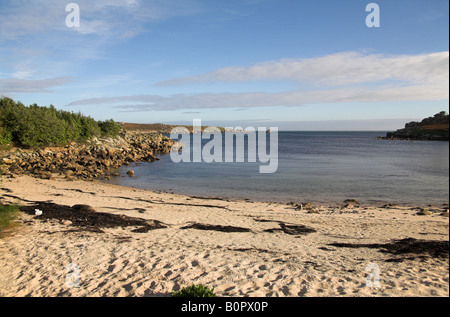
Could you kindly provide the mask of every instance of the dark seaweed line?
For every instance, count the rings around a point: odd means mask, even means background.
[[[394,240],[390,243],[382,244],[363,244],[341,243],[333,243],[328,245],[343,248],[368,248],[379,249],[379,252],[393,254],[393,255],[416,254],[416,255],[423,254],[427,254],[433,257],[438,258],[449,258],[449,241],[424,240],[420,240],[412,238],[407,238],[399,240]]]
[[[161,202],[151,201],[153,200],[147,200],[139,198],[134,198],[119,196],[103,196],[101,197],[110,198],[117,198],[127,200],[138,201],[143,202],[160,205],[167,205],[186,206],[199,207],[210,208],[214,208],[223,209],[231,211],[228,207],[222,206],[203,204],[199,204],[181,203]]]

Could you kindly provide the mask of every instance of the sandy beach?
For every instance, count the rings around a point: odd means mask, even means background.
[[[154,192],[87,181],[68,181],[59,176],[49,180],[20,176],[16,178],[2,178],[0,193],[3,203],[14,203],[25,207],[18,226],[12,234],[0,240],[0,296],[12,297],[25,296],[119,296],[170,296],[170,292],[194,284],[202,284],[214,289],[218,296],[282,297],[353,296],[449,296],[449,262],[448,258],[449,218],[440,213],[449,206],[436,206],[428,215],[417,215],[418,209],[413,206],[344,206],[338,204],[331,206],[317,206],[314,213],[284,204],[204,198]],[[36,216],[33,209],[42,209],[42,216]],[[71,211],[73,213],[58,213],[58,208]],[[75,205],[88,205],[89,207],[69,208]]]

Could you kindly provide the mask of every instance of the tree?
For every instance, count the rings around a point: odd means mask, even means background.
[[[112,137],[116,137],[121,130],[121,126],[112,120],[98,122],[92,118],[81,114],[58,110],[52,105],[48,107],[42,107],[35,104],[26,107],[21,103],[8,98],[2,98],[0,101],[0,144],[4,144],[12,142],[19,146],[28,147],[37,147],[63,144],[72,141],[76,141],[83,142],[92,137],[104,135]]]

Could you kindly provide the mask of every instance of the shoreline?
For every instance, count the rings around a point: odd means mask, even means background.
[[[118,184],[111,181],[115,178],[110,179],[98,179],[92,180],[105,184],[117,186],[126,188],[143,190],[157,193],[172,194],[186,196],[193,198],[201,198],[215,200],[225,200],[240,201],[283,204],[296,203],[298,204],[307,203],[320,208],[338,207],[344,205],[346,200],[358,200],[360,206],[369,207],[379,207],[384,206],[391,207],[396,206],[400,207],[421,208],[425,209],[428,208],[436,209],[440,208],[444,209],[449,207],[449,200],[442,199],[440,202],[430,202],[426,201],[422,202],[401,202],[394,199],[390,200],[386,199],[373,200],[375,199],[365,200],[351,196],[345,197],[343,196],[341,200],[335,199],[329,200],[328,202],[305,198],[300,200],[287,198],[278,200],[270,199],[268,200],[252,196],[244,196],[239,197],[235,196],[222,196],[214,194],[209,195],[201,193],[189,193],[172,189],[147,188],[136,185],[128,186],[124,184]],[[122,169],[121,178],[127,178],[125,171],[129,169],[135,170],[137,165],[145,164],[147,162],[134,162],[129,166],[121,167],[116,170],[118,172]],[[165,159],[163,155],[159,157],[161,160]]]
[[[449,203],[408,203],[389,200],[369,201],[361,201],[352,197],[348,197],[341,201],[335,200],[328,202],[322,202],[311,200],[292,201],[284,200],[277,201],[275,200],[265,200],[254,198],[236,197],[230,196],[204,195],[183,193],[172,190],[153,189],[147,188],[141,188],[137,186],[129,186],[111,183],[108,179],[69,179],[60,173],[53,173],[51,178],[42,178],[42,180],[49,181],[54,181],[56,180],[70,184],[74,182],[79,182],[91,184],[100,184],[117,188],[117,189],[148,192],[150,194],[172,195],[192,199],[217,201],[243,203],[262,203],[282,205],[307,205],[312,207],[321,209],[332,208],[341,208],[349,204],[357,208],[410,208],[411,210],[420,209],[431,209],[442,212],[449,208]],[[24,177],[38,180],[41,178],[28,175],[18,175],[11,179],[21,178]],[[0,175],[1,182],[6,178]]]
[[[120,184],[120,176],[124,177],[133,176],[138,165],[165,159],[171,148],[176,142],[163,136],[161,132],[154,132],[129,130],[120,137],[115,139],[107,138],[93,139],[84,144],[78,144],[72,143],[64,147],[56,148],[50,147],[38,150],[27,150],[16,148],[0,153],[0,173],[13,178],[22,175],[31,175],[38,178],[47,179],[55,178],[55,175],[64,175],[66,179],[71,180],[79,179],[86,180],[93,180],[112,184],[117,181],[119,186],[168,193],[176,193],[189,196],[202,196],[201,192],[191,193],[181,190],[150,188],[126,183]],[[279,199],[267,199],[259,197],[251,192],[240,195],[230,194],[219,198],[227,199],[278,203],[282,204],[293,202],[298,204],[309,203],[318,206],[337,206],[347,199],[359,199],[363,205],[371,207],[394,204],[399,206],[423,208],[430,208],[448,207],[448,199],[434,199],[430,201],[421,198],[420,200],[411,198],[407,201],[396,199],[378,199],[373,196],[368,196],[369,200],[365,200],[360,197],[345,197],[341,195],[340,199],[336,197],[324,200],[321,196],[310,199],[305,196],[299,201],[291,195],[286,195]],[[218,196],[213,191],[212,196]]]
[[[105,183],[76,180],[68,181],[61,177],[49,180],[20,176],[16,178],[3,178],[0,191],[3,203],[19,203],[24,207],[19,229],[0,241],[0,296],[93,296],[169,296],[170,292],[194,284],[202,284],[214,288],[217,295],[234,297],[251,296],[313,297],[362,296],[448,296],[448,234],[449,219],[438,212],[417,215],[419,211],[407,207],[395,206],[386,207],[350,206],[333,210],[326,206],[316,211],[285,204],[236,200],[223,200],[219,197],[192,197],[124,187]],[[381,287],[375,288],[366,286],[366,269],[369,264],[376,264],[380,269]],[[79,269],[79,285],[75,288],[66,282],[71,273],[67,271],[69,264]],[[35,207],[43,211],[42,217],[34,215]]]
[[[184,193],[173,190],[163,190],[159,189],[143,188],[136,186],[129,186],[110,183],[109,181],[101,180],[93,180],[101,183],[125,188],[142,190],[157,193],[186,196],[192,198],[208,200],[238,201],[245,202],[251,202],[268,203],[284,205],[292,203],[300,204],[301,203],[309,204],[315,207],[322,208],[335,208],[346,204],[345,199],[340,201],[336,200],[332,200],[328,202],[305,199],[307,200],[296,201],[288,199],[280,200],[266,200],[255,198],[236,197],[230,196],[204,195]],[[363,201],[348,196],[347,200],[355,200],[359,201],[359,206],[366,207],[381,207],[379,208],[394,207],[423,208],[424,209],[430,208],[435,209],[445,209],[449,207],[449,202],[435,203],[420,203],[400,202],[393,200],[371,200]]]

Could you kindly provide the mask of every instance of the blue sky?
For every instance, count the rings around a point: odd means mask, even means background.
[[[448,109],[449,59],[449,0],[390,0],[376,1],[380,9],[380,28],[368,28],[366,24],[366,6],[373,1],[355,0],[242,0],[238,1],[208,0],[73,0],[80,8],[80,28],[66,27],[66,5],[71,1],[53,0],[0,0],[0,94],[28,104],[53,105],[60,109],[83,113],[100,120],[112,118],[118,121],[141,123],[192,123],[192,119],[202,119],[204,124],[226,126],[277,126],[283,130],[390,130],[401,127],[407,121],[420,119]]]

